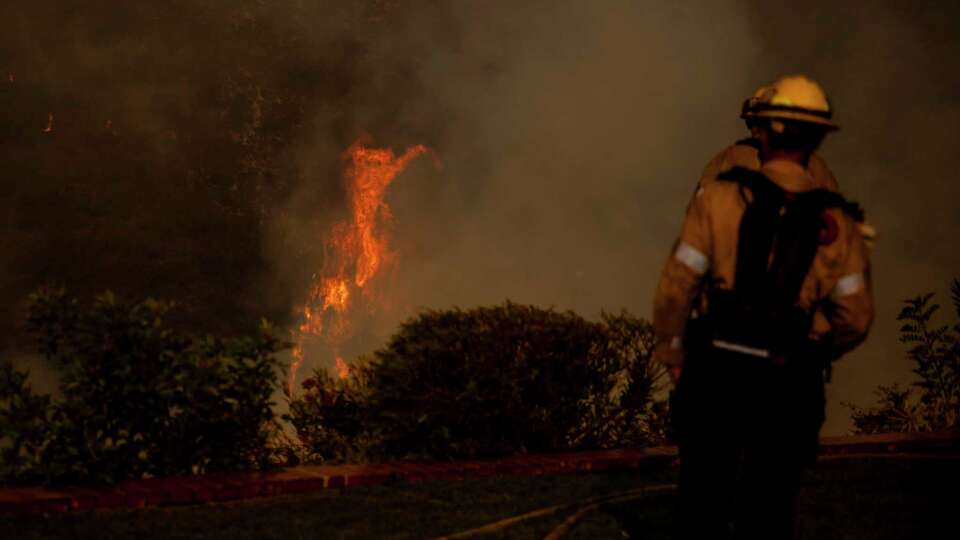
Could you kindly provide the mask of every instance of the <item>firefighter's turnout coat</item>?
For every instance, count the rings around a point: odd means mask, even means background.
[[[684,336],[692,310],[709,314],[708,294],[700,294],[705,286],[719,291],[733,289],[737,266],[741,219],[752,198],[751,192],[738,182],[703,180],[690,204],[677,242],[662,272],[655,296],[654,327],[657,341],[655,359],[673,368],[684,364]],[[825,342],[829,357],[835,359],[864,340],[874,315],[874,306],[870,285],[869,252],[854,216],[844,209],[833,207],[823,211],[824,228],[820,233],[812,263],[803,279],[795,302],[798,307],[813,314],[807,337],[813,342]],[[821,187],[835,188],[831,174],[828,181],[813,176],[809,170],[789,161],[773,160],[760,167],[760,172],[789,195],[807,192]]]

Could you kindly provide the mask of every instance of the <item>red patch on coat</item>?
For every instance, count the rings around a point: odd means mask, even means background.
[[[838,224],[835,218],[831,214],[824,212],[821,217],[822,225],[823,225],[820,231],[819,242],[822,245],[829,245],[836,241],[838,236],[839,230]]]

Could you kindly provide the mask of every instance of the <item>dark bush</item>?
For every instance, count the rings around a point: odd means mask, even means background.
[[[377,442],[376,427],[370,423],[369,373],[365,366],[354,365],[348,379],[334,379],[326,370],[316,370],[302,385],[304,392],[290,401],[290,412],[286,419],[295,427],[297,440],[293,442],[299,453],[291,461],[324,462],[328,461],[353,463],[369,461],[375,457],[372,453]]]
[[[628,315],[604,316],[603,322],[589,322],[576,315],[508,303],[500,306],[467,310],[429,311],[405,323],[384,348],[355,363],[347,380],[336,380],[321,372],[304,382],[305,392],[291,403],[291,417],[308,456],[324,459],[395,459],[399,458],[442,459],[502,456],[515,453],[646,445],[663,442],[665,408],[654,399],[662,372],[650,362],[653,335],[649,324]]]
[[[41,352],[60,374],[60,396],[34,396],[25,383],[24,375],[16,372],[7,361],[0,369],[0,446],[4,456],[3,481],[9,483],[109,483],[128,478],[175,475],[265,467],[269,462],[268,439],[274,418],[270,400],[279,380],[279,364],[273,355],[284,345],[269,334],[266,324],[258,335],[230,339],[191,336],[169,328],[164,319],[170,305],[151,300],[128,305],[108,293],[99,297],[86,309],[59,290],[44,290],[31,296],[28,325],[38,338]]]
[[[879,386],[875,393],[878,399],[875,405],[867,409],[848,404],[857,433],[875,433],[947,430],[960,428],[960,279],[953,279],[951,290],[952,303],[958,319],[952,326],[936,326],[931,319],[939,311],[940,305],[932,302],[934,294],[932,293],[905,300],[897,319],[904,322],[900,330],[900,342],[908,346],[907,355],[914,366],[913,371],[917,378],[908,388],[901,388],[897,385]]]

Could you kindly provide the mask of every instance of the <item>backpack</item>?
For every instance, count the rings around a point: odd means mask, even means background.
[[[808,337],[815,305],[808,310],[797,305],[799,293],[820,245],[836,240],[836,224],[824,212],[830,208],[839,208],[862,222],[862,212],[856,204],[849,202],[837,193],[822,189],[799,193],[787,192],[758,171],[737,167],[718,176],[718,180],[738,182],[747,205],[740,224],[733,289],[726,290],[710,286],[706,292],[707,310],[699,332],[701,341],[713,351],[723,351],[741,359],[782,365],[810,350]],[[744,189],[749,190],[752,198],[747,197]]]

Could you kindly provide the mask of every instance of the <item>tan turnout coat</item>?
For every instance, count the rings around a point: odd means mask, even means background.
[[[699,299],[702,284],[709,280],[720,288],[729,289],[733,286],[740,221],[746,206],[737,183],[714,180],[716,175],[707,176],[710,166],[691,202],[675,248],[665,265],[656,292],[654,310],[654,328],[657,340],[654,358],[670,366],[683,366],[682,338],[695,301]],[[841,209],[827,209],[827,213],[837,225],[836,238],[828,244],[821,244],[802,286],[797,303],[805,309],[821,303],[810,334],[811,339],[819,339],[831,332],[836,355],[850,350],[865,338],[874,315],[869,270],[869,252],[856,222]],[[824,178],[817,179],[806,169],[789,161],[771,161],[759,168],[768,178],[789,192],[803,192],[823,186]],[[697,306],[708,310],[710,306]]]

